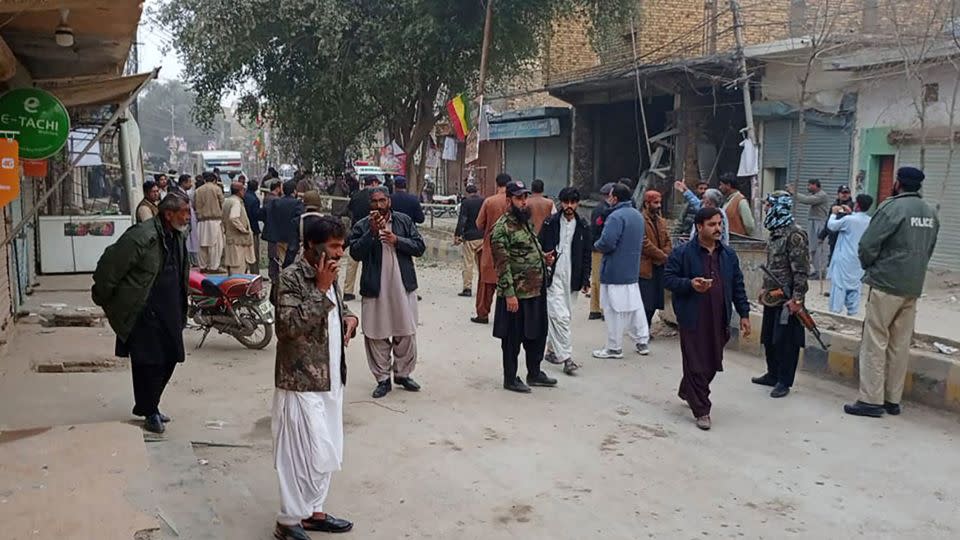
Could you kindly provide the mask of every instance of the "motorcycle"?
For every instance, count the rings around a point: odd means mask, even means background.
[[[251,274],[217,275],[207,275],[191,269],[189,283],[188,318],[192,319],[204,332],[197,349],[201,348],[210,330],[215,329],[220,333],[230,335],[247,348],[258,350],[267,347],[273,336],[274,311],[263,285],[263,276]]]

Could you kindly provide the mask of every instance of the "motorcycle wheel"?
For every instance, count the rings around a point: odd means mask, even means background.
[[[246,336],[242,335],[233,335],[235,339],[247,348],[255,350],[262,350],[269,344],[273,336],[273,324],[258,324],[256,330],[251,334]],[[252,308],[245,307],[240,309],[245,310],[250,309],[252,312]],[[241,313],[241,317],[245,316]]]

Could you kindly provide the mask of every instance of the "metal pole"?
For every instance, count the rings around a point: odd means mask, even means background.
[[[752,107],[752,102],[750,92],[750,76],[747,69],[746,61],[743,50],[744,45],[742,17],[738,0],[730,0],[730,6],[733,16],[735,44],[735,56],[739,65],[739,75],[743,96],[744,107],[748,138],[756,145],[754,121]]]
[[[152,76],[141,83],[117,108],[103,127],[98,132],[75,157],[64,172],[56,180],[52,185],[39,199],[30,210],[22,218],[20,222],[11,231],[9,235],[0,242],[0,247],[8,245],[10,241],[18,236],[30,221],[34,219],[41,208],[72,172],[80,161],[117,121],[123,113],[136,98],[139,93],[149,82],[157,77],[159,69],[155,69]]]
[[[478,95],[483,97],[485,90],[485,84],[487,73],[487,69],[489,58],[489,51],[492,33],[493,4],[494,0],[487,0],[485,19],[483,33],[483,38],[481,54],[481,60],[478,87]]]
[[[742,15],[740,9],[739,0],[730,0],[730,7],[733,18],[735,45],[735,54],[739,67],[739,77],[743,95],[743,102],[747,134],[748,138],[755,148],[757,143],[750,90],[750,76],[747,69],[746,60],[743,50],[744,46],[743,27]],[[755,222],[760,222],[760,187],[758,177],[754,176],[751,180],[751,206],[754,216]]]

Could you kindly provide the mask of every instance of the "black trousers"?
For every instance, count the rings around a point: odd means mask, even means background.
[[[501,339],[502,359],[505,385],[516,380],[518,368],[518,358],[521,347],[526,352],[527,376],[539,374],[547,339],[547,315],[545,294],[541,294],[536,297],[519,300],[519,312],[511,313],[507,311],[505,298],[497,297],[495,308],[493,331],[493,336]]]
[[[783,325],[779,323],[782,307],[764,307],[761,337],[761,342],[764,346],[767,366],[767,373],[775,377],[778,383],[789,388],[794,384],[796,371],[798,366],[800,349],[805,345],[805,330],[799,320],[794,315],[789,317],[787,324]]]
[[[133,415],[145,417],[159,413],[159,404],[162,394],[172,375],[177,364],[173,362],[168,364],[150,364],[132,363],[131,367],[135,404],[133,410]]]
[[[534,339],[525,339],[518,333],[512,332],[506,337],[501,339],[502,358],[504,379],[504,384],[512,382],[517,378],[518,366],[518,359],[521,348],[525,351],[527,372],[528,376],[539,374],[546,344],[546,336]]]

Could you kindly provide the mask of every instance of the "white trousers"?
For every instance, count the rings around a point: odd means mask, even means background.
[[[551,286],[547,291],[548,327],[547,346],[549,350],[553,351],[560,360],[572,359],[573,349],[571,327],[572,312],[578,293],[569,290],[569,281],[564,275],[562,280],[555,276]]]
[[[336,403],[332,403],[328,392],[295,392],[277,389],[274,396],[272,419],[275,466],[278,475],[281,501],[281,509],[277,516],[277,523],[290,526],[296,525],[316,512],[323,512],[323,505],[329,491],[332,471],[339,470],[342,453],[342,433],[336,430]]]
[[[625,331],[634,344],[649,344],[649,327],[647,323],[644,308],[637,283],[628,286],[620,285],[601,285],[601,303],[607,330],[607,349],[621,351],[623,335]]]
[[[198,254],[198,259],[201,269],[206,269],[215,270],[220,268],[223,256],[224,248],[223,241],[209,246],[200,246]]]

